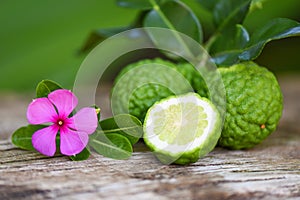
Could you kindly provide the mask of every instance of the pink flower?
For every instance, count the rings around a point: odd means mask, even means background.
[[[56,151],[56,136],[59,131],[60,134],[60,152],[65,155],[70,156],[80,153],[87,145],[89,137],[88,135],[93,133],[96,129],[98,124],[97,119],[97,114],[94,108],[83,108],[77,112],[73,117],[68,117],[77,105],[78,101],[76,96],[71,91],[63,89],[52,91],[48,96],[48,98],[38,98],[32,101],[28,107],[27,114],[27,118],[30,124],[36,125],[41,124],[51,124],[47,127],[39,130],[34,133],[32,137],[32,143],[34,148],[41,153],[48,156],[53,156]]]

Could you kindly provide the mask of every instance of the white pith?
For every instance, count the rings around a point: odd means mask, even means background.
[[[207,138],[214,128],[215,124],[217,120],[217,114],[211,106],[211,104],[206,101],[199,98],[197,94],[191,94],[193,93],[187,95],[171,98],[168,99],[154,105],[148,112],[144,127],[145,130],[144,134],[144,138],[153,146],[154,146],[156,151],[163,151],[168,152],[171,154],[177,154],[194,150],[203,144],[206,138]],[[156,113],[166,109],[170,106],[178,104],[182,102],[183,103],[187,103],[191,102],[195,104],[195,109],[198,105],[202,107],[207,116],[206,121],[207,119],[208,125],[204,130],[200,137],[196,138],[192,141],[184,145],[170,144],[164,141],[160,140],[159,135],[155,134],[153,130],[154,126],[152,126],[154,117],[152,116]],[[196,130],[198,129],[196,124],[194,124]],[[184,134],[182,131],[178,134]]]

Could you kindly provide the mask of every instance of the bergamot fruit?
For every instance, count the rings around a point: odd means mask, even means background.
[[[221,119],[218,111],[214,105],[207,99],[202,97],[195,93],[189,93],[182,95],[168,97],[157,102],[148,110],[143,127],[144,129],[144,140],[147,146],[153,151],[156,156],[162,163],[167,164],[175,163],[184,165],[185,164],[196,162],[199,158],[204,156],[212,150],[216,145],[221,133]]]
[[[157,58],[155,59],[146,59],[129,65],[124,68],[115,79],[112,96],[112,109],[115,114],[128,113],[135,116],[143,121],[147,111],[156,101],[175,94],[182,94],[193,91],[193,87],[198,89],[200,95],[204,95],[206,88],[201,89],[204,81],[200,75],[192,65],[187,63],[177,64]]]
[[[234,65],[228,68],[219,68],[222,77],[226,92],[226,113],[224,125],[221,136],[217,145],[231,149],[245,149],[250,148],[260,143],[270,134],[275,130],[281,117],[283,108],[283,99],[280,87],[274,75],[265,68],[259,66],[253,62],[246,62]]]

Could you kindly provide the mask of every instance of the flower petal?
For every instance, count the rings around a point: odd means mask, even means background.
[[[86,147],[89,138],[87,133],[76,131],[72,131],[74,130],[67,129],[67,131],[65,130],[63,131],[62,129],[60,132],[60,150],[63,155],[71,156],[79,153]]]
[[[56,135],[58,131],[58,127],[56,125],[52,125],[52,126],[47,127],[39,130],[34,133],[32,137],[32,144],[34,148],[42,154],[46,155],[47,156],[52,156],[55,154],[56,150]]]
[[[76,96],[70,91],[65,89],[60,89],[52,92],[48,95],[48,99],[55,105],[58,111],[60,117],[68,117],[68,116],[74,109],[77,105],[78,104],[78,100]]]
[[[69,127],[78,131],[87,133],[88,134],[92,134],[96,129],[98,125],[98,121],[97,114],[95,108],[90,108],[86,107],[79,110],[74,116],[70,118],[70,122]]]
[[[27,111],[27,118],[29,123],[32,124],[41,124],[50,122],[54,122],[57,115],[57,113],[52,103],[46,98],[37,98],[39,99],[34,99],[29,105]]]

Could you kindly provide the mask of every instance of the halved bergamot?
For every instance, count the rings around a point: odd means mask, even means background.
[[[214,148],[221,134],[221,120],[219,112],[216,108],[208,99],[200,97],[197,93],[189,93],[188,94],[176,96],[170,96],[155,103],[147,112],[144,123],[144,140],[147,146],[153,151],[156,156],[162,163],[167,164],[175,163],[178,164],[188,164],[198,161],[199,158],[204,156]]]

